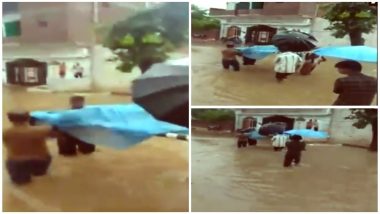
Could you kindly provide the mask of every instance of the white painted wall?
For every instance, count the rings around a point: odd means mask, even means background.
[[[319,41],[320,46],[328,46],[332,45],[336,46],[341,45],[350,45],[350,41],[348,35],[343,38],[339,39],[332,36],[331,35],[331,31],[329,31],[323,30],[330,25],[328,20],[321,18],[315,18],[313,23],[312,28],[311,34],[315,36]],[[375,30],[373,33],[368,34],[364,34],[365,44],[367,46],[373,47],[377,48],[377,26]]]
[[[370,125],[369,125],[364,129],[358,129],[351,125],[354,121],[343,119],[351,113],[348,109],[337,109],[332,111],[335,113],[333,113],[331,127],[331,138],[333,142],[357,144],[367,146],[369,145],[372,139],[372,130]]]
[[[313,115],[311,116],[303,116],[305,119],[305,121],[295,121],[294,128],[297,129],[304,129],[306,128],[306,124],[309,119],[313,119],[311,120],[317,119],[319,124],[319,130],[329,132],[330,130],[331,117],[329,116],[323,115],[325,116],[317,115]],[[271,115],[253,115],[255,114],[249,115],[239,115],[239,113],[236,117],[236,121],[235,125],[236,129],[242,128],[242,126],[244,118],[251,116],[257,119],[258,123],[262,123],[264,117],[267,117]],[[282,114],[280,114],[291,118],[296,118],[299,116],[294,115]]]

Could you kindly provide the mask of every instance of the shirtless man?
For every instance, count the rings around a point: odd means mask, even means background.
[[[240,69],[239,63],[236,58],[237,54],[238,56],[242,56],[241,55],[238,51],[234,49],[234,45],[232,42],[228,42],[226,46],[227,48],[223,50],[222,51],[222,64],[224,68],[225,69],[229,69],[230,66],[232,66],[234,70],[235,71],[239,71]]]
[[[19,185],[29,183],[31,180],[32,175],[39,176],[45,175],[51,162],[51,157],[46,144],[46,139],[55,135],[52,127],[48,126],[29,126],[29,113],[25,111],[14,111],[8,113],[8,118],[12,124],[12,127],[8,128],[3,131],[3,142],[7,151],[6,167],[11,178],[12,182]]]

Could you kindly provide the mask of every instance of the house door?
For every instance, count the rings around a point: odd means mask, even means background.
[[[255,118],[251,117],[247,117],[243,119],[242,126],[243,129],[254,128],[257,126],[257,120]]]
[[[263,122],[262,123],[264,124],[277,122],[281,122],[286,123],[286,130],[290,130],[294,128],[295,119],[280,115],[273,115],[275,116],[271,116],[263,118]]]
[[[258,42],[261,43],[268,43],[269,41],[269,34],[271,34],[267,31],[259,31],[258,34]]]
[[[25,67],[23,70],[23,74],[22,76],[24,77],[23,82],[29,84],[33,84],[38,83],[39,79],[39,71],[38,67]]]
[[[242,30],[238,27],[236,26],[232,26],[228,28],[227,33],[227,38],[236,37],[240,37],[241,31]]]

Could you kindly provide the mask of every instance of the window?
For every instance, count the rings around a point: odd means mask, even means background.
[[[21,34],[21,25],[20,21],[10,21],[12,22],[8,22],[4,23],[3,28],[3,36],[6,37],[11,37],[20,36]]]
[[[250,6],[250,3],[248,2],[240,2],[235,5],[235,10],[248,10]]]
[[[258,38],[258,42],[263,43],[267,43],[269,40],[269,32],[264,31],[260,31],[259,34]]]
[[[263,9],[264,6],[264,2],[251,2],[251,9]]]
[[[25,80],[23,81],[30,83],[37,83],[38,81],[38,68],[34,67],[25,67],[24,71],[25,73],[24,78],[25,76]]]

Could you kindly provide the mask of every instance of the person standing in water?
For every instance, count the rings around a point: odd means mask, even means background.
[[[295,53],[291,52],[284,52],[277,54],[277,55],[274,62],[274,66],[275,76],[278,82],[282,82],[285,79],[290,75],[295,73],[303,61],[301,57]]]
[[[319,131],[319,123],[317,119],[315,119],[313,123],[313,127],[314,131]]]
[[[230,66],[232,66],[235,72],[240,70],[240,66],[236,56],[241,56],[241,53],[234,49],[234,45],[233,42],[227,42],[226,46],[227,48],[221,51],[222,53],[222,64],[224,69],[229,69]]]
[[[3,131],[3,143],[7,152],[6,168],[13,183],[20,185],[30,183],[33,176],[41,176],[46,174],[52,159],[46,144],[47,137],[55,137],[56,133],[52,127],[48,126],[33,126],[29,125],[30,116],[28,111],[12,111],[8,113],[8,120],[12,123],[12,127],[8,128]]]
[[[287,140],[288,142],[288,135],[280,133],[272,137],[272,142],[273,142],[272,144],[274,151],[281,151],[286,145]]]
[[[286,143],[287,151],[285,155],[284,161],[283,164],[284,167],[290,167],[293,161],[294,161],[295,165],[299,165],[299,164],[301,160],[301,152],[307,150],[305,149],[306,145],[303,141],[302,137],[299,135],[293,135],[290,137],[290,141]]]
[[[346,77],[338,78],[335,82],[333,92],[339,95],[336,100],[333,105],[371,105],[377,91],[377,79],[375,78],[361,73],[362,67],[360,63],[352,60],[346,60],[344,61],[338,62],[335,66],[340,74],[346,75]]]
[[[80,152],[84,154],[89,154],[95,151],[95,145],[84,142],[66,133],[62,132],[59,136],[57,140],[58,142],[58,146],[59,154],[66,156],[73,156],[77,154],[77,147]],[[83,96],[71,96],[70,101],[71,109],[80,109],[84,107],[84,103],[85,101]]]
[[[306,124],[306,129],[312,129],[313,125],[313,122],[311,118]]]
[[[59,66],[59,75],[62,79],[65,78],[66,72],[66,65],[63,61]]]

